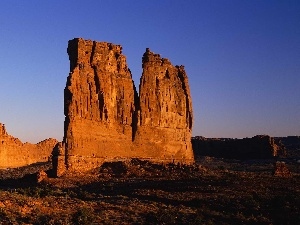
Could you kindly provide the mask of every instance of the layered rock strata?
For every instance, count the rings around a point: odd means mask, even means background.
[[[20,167],[39,162],[46,162],[50,160],[52,152],[58,141],[54,139],[50,138],[40,142],[36,144],[32,144],[27,142],[23,143],[18,139],[10,135],[6,132],[5,125],[0,123],[0,168],[7,168]]]
[[[86,170],[100,165],[106,160],[112,160],[118,158],[141,158],[159,161],[174,161],[189,162],[193,161],[193,154],[190,141],[192,124],[192,106],[187,76],[182,66],[172,66],[170,62],[147,49],[143,57],[143,73],[140,86],[140,98],[137,92],[120,45],[115,45],[110,43],[87,40],[77,38],[69,41],[68,48],[70,63],[70,71],[65,90],[65,132],[61,156],[65,157],[65,166],[67,170]]]

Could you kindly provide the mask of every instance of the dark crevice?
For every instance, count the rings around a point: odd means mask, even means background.
[[[137,133],[138,121],[140,120],[139,116],[140,106],[140,97],[137,91],[133,80],[132,79],[133,84],[134,94],[134,105],[132,109],[131,108],[132,118],[132,141],[136,140],[135,139],[136,131]]]
[[[68,43],[67,54],[68,52],[70,63],[70,72],[72,72],[77,65],[78,55],[78,39],[72,39],[74,40],[70,40]]]
[[[186,103],[186,119],[188,123],[188,126],[191,131],[192,128],[192,115],[190,107],[190,103],[189,94],[187,92],[187,88],[185,82],[184,82],[186,77],[187,77],[184,70],[183,66],[176,66],[176,67],[178,71],[178,76],[180,79],[182,84],[182,88],[184,91]]]

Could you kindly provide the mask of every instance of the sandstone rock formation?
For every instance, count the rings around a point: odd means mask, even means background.
[[[118,158],[143,158],[152,160],[189,162],[193,160],[193,154],[190,141],[192,124],[192,105],[187,77],[183,67],[179,66],[174,67],[167,59],[161,59],[159,55],[153,54],[148,48],[143,57],[143,73],[140,86],[141,97],[139,97],[126,62],[126,58],[122,53],[122,46],[77,38],[69,41],[68,48],[70,63],[70,71],[65,90],[65,129],[63,145],[63,151],[57,158],[57,168],[64,168],[60,165],[63,161],[61,157],[65,158],[65,168],[69,170],[86,170],[101,165],[103,161]]]
[[[196,137],[192,138],[192,142],[193,148],[195,155],[200,156],[208,156],[225,158],[242,159],[262,159],[271,158],[275,156],[285,156],[286,150],[284,146],[280,142],[276,141],[271,137],[267,135],[258,135],[251,138],[235,139],[225,138],[217,139],[219,138],[214,138]]]
[[[285,162],[283,162],[277,161],[274,165],[274,176],[278,177],[287,178],[292,177],[292,175],[288,168],[287,167]]]
[[[52,153],[54,147],[59,141],[50,138],[36,144],[27,143],[22,143],[19,139],[15,138],[7,133],[4,124],[0,123],[0,168],[9,168],[25,166],[31,164],[39,162],[45,162],[49,160]]]
[[[191,144],[191,133],[193,118],[191,97],[189,88],[188,79],[183,66],[173,66],[168,59],[161,58],[159,54],[154,54],[148,48],[143,56],[143,73],[140,81],[139,112],[137,133],[135,135],[135,145],[138,150],[147,153],[148,157],[163,159],[170,161],[177,160],[187,161],[193,159],[193,154]]]
[[[64,145],[63,143],[59,142],[54,148],[52,154],[52,169],[53,175],[54,177],[58,177],[62,175],[66,172],[66,157]]]
[[[67,167],[74,168],[81,170],[100,164],[105,158],[121,157],[126,155],[130,155],[131,150],[133,114],[135,113],[135,106],[134,102],[136,93],[130,71],[127,66],[126,59],[122,52],[122,46],[103,42],[87,41],[80,39],[69,40],[68,51],[70,62],[70,72],[65,90],[65,132],[64,139]]]

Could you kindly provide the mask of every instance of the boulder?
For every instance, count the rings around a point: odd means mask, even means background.
[[[287,167],[285,162],[283,162],[277,161],[274,165],[274,176],[279,177],[287,178],[292,177],[292,175],[288,168]]]

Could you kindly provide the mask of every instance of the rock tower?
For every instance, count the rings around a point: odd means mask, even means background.
[[[107,158],[122,157],[127,155],[131,152],[133,115],[135,112],[135,99],[136,93],[130,71],[127,66],[126,58],[122,53],[122,46],[113,44],[80,39],[69,40],[68,51],[70,62],[70,73],[68,77],[64,95],[65,97],[65,129],[64,139],[67,168],[75,168],[79,170],[83,170],[97,165]]]
[[[147,48],[142,60],[143,72],[140,82],[140,89],[138,119],[138,123],[137,132],[134,140],[136,149],[140,152],[147,152],[148,157],[155,159],[163,159],[169,161],[186,161],[191,160],[193,156],[191,142],[191,133],[193,117],[192,116],[192,104],[187,75],[186,74],[183,66],[173,66],[168,59],[161,58],[159,54],[155,54]]]
[[[143,73],[140,86],[140,96],[138,96],[131,74],[126,62],[126,58],[122,53],[122,49],[120,45],[77,38],[69,41],[68,48],[70,63],[70,71],[64,93],[65,111],[64,137],[62,150],[58,157],[65,158],[57,163],[64,162],[64,166],[58,165],[57,168],[65,167],[68,171],[84,171],[99,166],[106,160],[110,160],[130,158],[139,158],[157,161],[191,163],[194,159],[191,144],[192,114],[192,106],[188,80],[183,66],[172,66],[169,60],[163,58],[147,49],[143,57]]]

